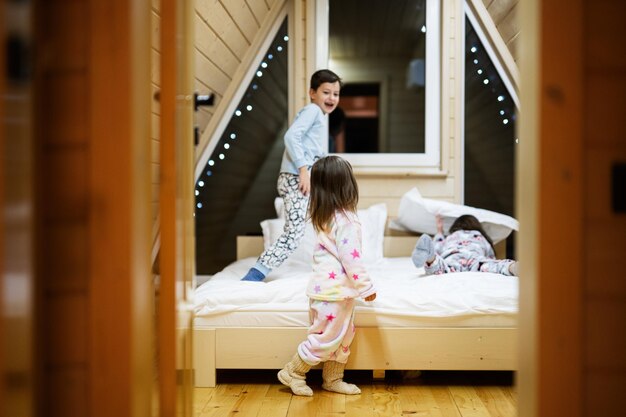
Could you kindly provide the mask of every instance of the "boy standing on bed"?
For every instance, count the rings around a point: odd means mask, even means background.
[[[297,395],[312,396],[313,392],[304,379],[312,366],[323,362],[323,389],[344,394],[358,394],[362,392],[356,385],[343,382],[344,368],[350,354],[349,348],[355,334],[354,319],[355,298],[359,297],[367,301],[373,301],[376,297],[376,291],[362,262],[361,224],[357,216],[358,188],[349,163],[338,156],[327,156],[316,161],[311,170],[311,200],[309,210],[311,220],[318,237],[313,259],[313,272],[310,276],[306,292],[309,299],[309,314],[311,322],[306,340],[300,343],[294,356],[278,374],[278,379]]]
[[[341,79],[332,71],[325,69],[314,72],[311,78],[309,95],[312,102],[299,111],[284,137],[285,147],[277,184],[278,195],[284,199],[285,219],[284,231],[272,246],[264,251],[254,265],[241,280],[248,281],[263,281],[272,269],[279,267],[297,248],[305,232],[306,218],[310,189],[310,178],[309,171],[316,160],[325,155],[325,142],[328,132],[325,115],[331,113],[338,105],[341,86]]]

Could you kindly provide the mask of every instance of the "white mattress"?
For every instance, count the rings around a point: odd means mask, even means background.
[[[387,258],[376,264],[368,266],[368,270],[377,289],[377,299],[373,302],[357,301],[355,324],[360,327],[513,327],[517,326],[518,296],[518,278],[488,273],[476,273],[468,272],[429,276],[425,275],[423,269],[417,269],[408,258]],[[244,282],[239,280],[255,262],[256,258],[247,258],[233,263],[198,287],[195,292],[194,301],[195,313],[194,326],[200,328],[233,327],[309,327],[308,300],[304,292],[312,266],[291,260],[272,272],[264,282]]]

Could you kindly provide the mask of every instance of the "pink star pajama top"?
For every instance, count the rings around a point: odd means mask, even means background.
[[[310,317],[311,323],[306,340],[299,345],[298,352],[301,358],[311,366],[329,360],[345,363],[350,355],[349,347],[354,336],[354,297],[366,298],[376,292],[362,261],[361,226],[356,213],[337,212],[329,232],[318,232],[318,241],[315,249],[313,271],[307,289],[307,294],[310,299]]]
[[[361,225],[357,215],[353,213],[337,212],[329,232],[318,232],[316,245],[313,256],[313,273],[307,288],[307,295],[310,299],[329,301],[337,301],[359,297],[364,298],[376,292],[367,272],[363,264],[362,253]]]

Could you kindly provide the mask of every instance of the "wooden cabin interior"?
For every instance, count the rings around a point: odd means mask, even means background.
[[[275,217],[276,178],[284,147],[282,136],[298,110],[308,102],[308,81],[314,70],[327,67],[339,73],[346,85],[343,106],[347,142],[327,145],[352,163],[360,188],[359,208],[385,202],[390,220],[397,216],[401,197],[415,186],[427,198],[485,208],[518,218],[521,228],[506,241],[506,255],[520,261],[517,365],[512,384],[517,408],[508,414],[529,417],[622,415],[621,395],[626,387],[626,278],[616,262],[626,251],[626,136],[621,114],[626,105],[626,38],[618,32],[626,14],[626,4],[618,0],[563,2],[551,0],[107,0],[7,0],[0,3],[0,156],[0,417],[77,416],[206,416],[225,411],[256,415],[295,415],[310,408],[237,408],[203,409],[208,397],[229,388],[194,389],[192,298],[198,275],[213,275],[236,258],[236,237],[261,235],[260,221]],[[458,388],[451,416],[480,415]],[[353,415],[402,415],[402,407],[370,404]],[[455,375],[454,385],[475,384],[475,374]],[[387,226],[389,236],[408,235]]]

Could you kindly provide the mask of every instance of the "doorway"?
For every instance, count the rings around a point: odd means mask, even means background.
[[[380,94],[381,88],[380,83],[349,83],[342,87],[340,105],[330,116],[329,125],[331,142],[330,144],[331,152],[342,153],[378,153],[380,149],[379,143],[380,111]]]

